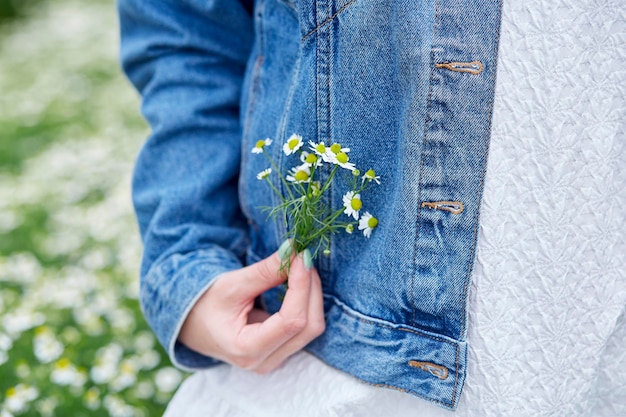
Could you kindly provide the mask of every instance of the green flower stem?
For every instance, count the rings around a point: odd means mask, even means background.
[[[279,176],[285,187],[291,199],[295,199],[289,187],[289,185],[285,178],[280,171],[274,161],[268,154],[264,147],[263,152],[263,153]]]
[[[326,235],[328,230],[332,231],[335,227],[331,224],[343,213],[343,209],[340,209],[322,221],[316,220],[323,225],[322,228],[318,229],[316,233],[314,233],[308,237],[307,242],[311,242],[318,238],[319,236]]]
[[[273,184],[269,178],[270,177],[267,177],[265,178],[267,182],[272,189],[279,198],[284,201],[284,198],[280,192]]]
[[[323,194],[330,186],[335,175],[337,171],[339,166],[335,164],[327,180],[320,191],[320,194]]]

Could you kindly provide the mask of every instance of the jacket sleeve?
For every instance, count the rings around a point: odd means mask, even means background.
[[[247,241],[245,222],[238,203],[237,186],[241,147],[239,104],[243,76],[253,37],[251,1],[225,0],[118,0],[121,29],[121,56],[123,69],[142,97],[142,111],[152,130],[137,159],[133,180],[133,200],[144,245],[141,270],[140,301],[146,318],[175,365],[188,370],[211,366],[217,362],[187,348],[177,341],[180,328],[191,308],[219,274],[241,267]]]

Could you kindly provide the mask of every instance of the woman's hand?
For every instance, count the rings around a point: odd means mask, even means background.
[[[267,373],[277,368],[290,356],[300,350],[325,331],[321,282],[315,268],[307,269],[300,254],[292,259],[289,277],[289,287],[280,310],[271,316],[267,313],[254,307],[255,298],[267,290],[284,282],[286,276],[279,272],[281,261],[277,252],[269,257],[248,267],[222,274],[201,297],[190,312],[179,334],[179,340],[188,347],[200,353],[258,373]]]

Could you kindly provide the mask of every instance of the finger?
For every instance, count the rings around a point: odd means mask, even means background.
[[[250,324],[242,328],[238,336],[239,342],[246,350],[252,346],[259,354],[259,363],[290,339],[302,331],[306,327],[309,305],[312,272],[305,269],[302,259],[298,256],[292,261],[288,290],[280,310],[261,323]]]
[[[230,284],[238,289],[236,293],[239,299],[244,298],[256,297],[269,289],[281,284],[286,281],[286,274],[280,270],[282,262],[277,252],[275,252],[267,258],[239,270],[237,276],[233,278]]]
[[[311,288],[307,324],[304,330],[276,350],[254,369],[255,372],[263,374],[270,372],[280,367],[283,362],[291,356],[301,350],[308,344],[324,332],[325,326],[322,289],[320,277],[315,270],[312,271]]]

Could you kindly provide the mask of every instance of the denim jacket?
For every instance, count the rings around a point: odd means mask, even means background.
[[[457,406],[465,378],[467,354],[467,300],[476,246],[480,205],[488,150],[500,20],[500,0],[375,0],[218,0],[120,0],[123,68],[143,97],[142,111],[153,130],[138,158],[133,183],[133,199],[145,247],[141,271],[140,299],[145,316],[176,365],[195,370],[218,362],[192,351],[176,340],[189,309],[220,274],[260,260],[275,251],[287,232],[283,223],[269,219],[260,207],[276,205],[276,197],[255,176],[266,167],[268,161],[250,152],[257,140],[271,137],[278,145],[267,148],[283,171],[290,167],[279,146],[294,132],[313,142],[338,143],[351,149],[350,159],[360,166],[374,169],[383,183],[367,190],[367,204],[381,221],[369,240],[355,234],[334,234],[329,257],[321,256],[314,262],[322,278],[325,303],[326,331],[306,349],[332,366],[369,383],[405,391],[453,410]],[[281,293],[277,288],[262,296],[269,313],[279,310]],[[334,186],[326,202],[335,209],[341,207],[343,189]]]

